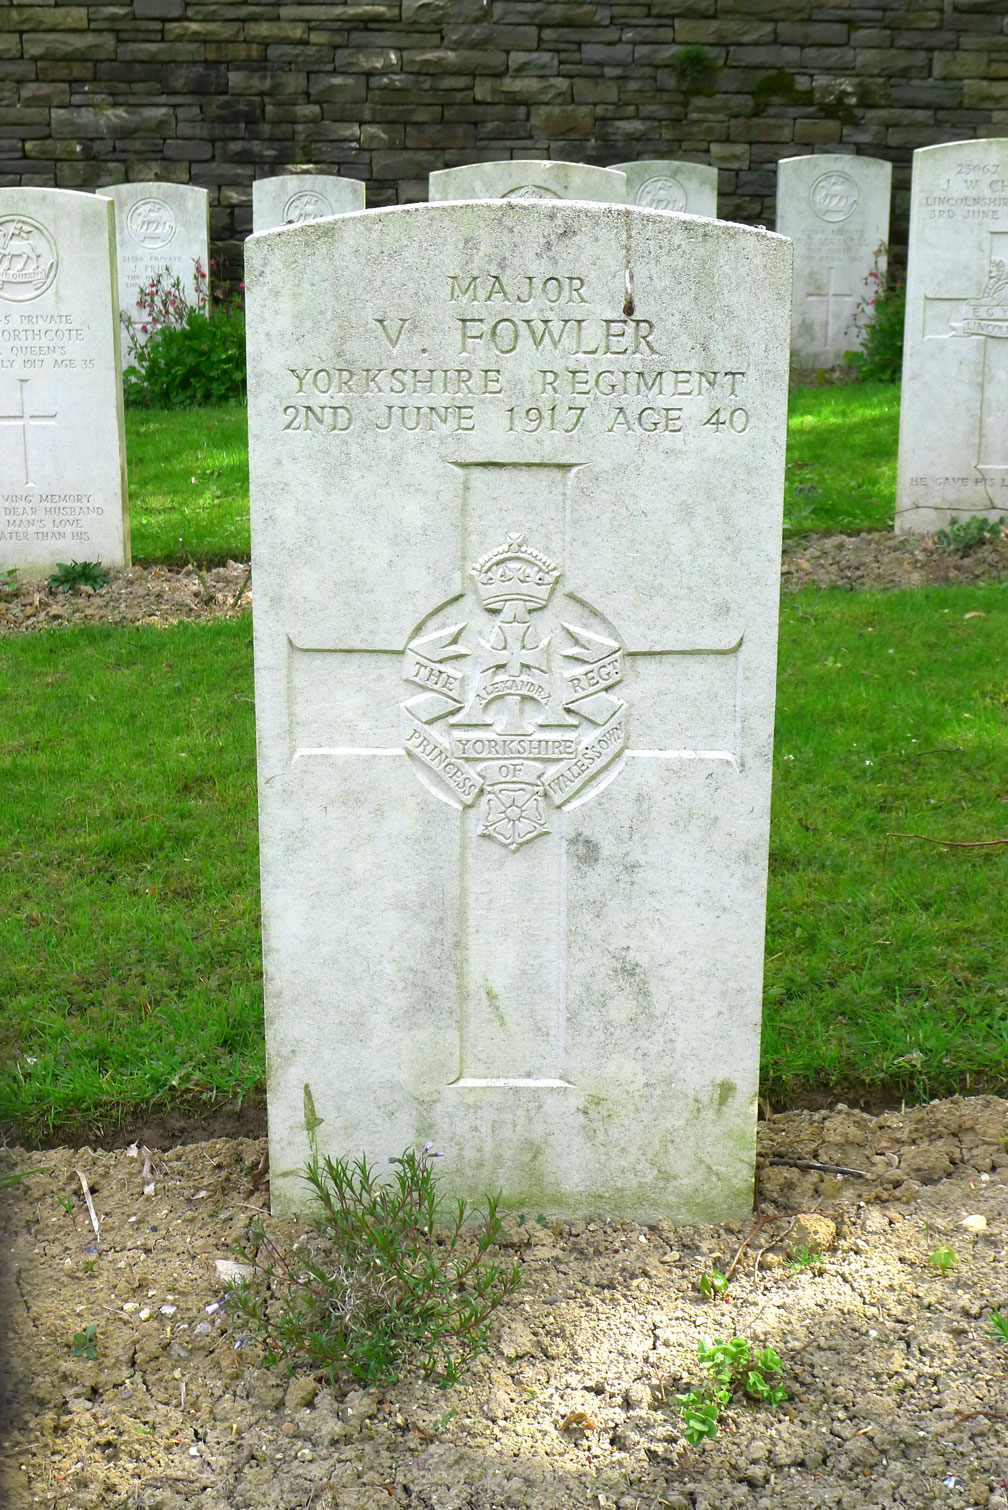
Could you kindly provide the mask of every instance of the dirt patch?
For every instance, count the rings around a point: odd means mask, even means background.
[[[78,587],[66,591],[48,588],[46,579],[19,578],[16,590],[0,596],[0,636],[94,623],[134,626],[230,617],[247,610],[251,602],[251,570],[246,563],[230,561],[224,566],[202,570],[191,564],[181,568],[135,565],[130,570],[111,573],[111,581],[102,588]]]
[[[934,536],[896,535],[886,532],[868,532],[852,535],[810,535],[784,544],[781,582],[783,591],[796,592],[808,586],[845,588],[851,590],[888,590],[929,585],[970,584],[1008,580],[1008,537],[987,541],[962,551],[943,548]]]
[[[49,588],[45,579],[19,581],[16,591],[0,597],[0,636],[92,623],[133,626],[230,617],[248,610],[252,603],[251,569],[246,563],[230,561],[224,566],[201,570],[191,564],[181,568],[137,565],[127,572],[114,573],[111,582],[101,589],[76,588],[66,592]],[[1008,579],[1008,538],[988,541],[961,552],[942,549],[933,536],[897,536],[883,531],[850,535],[811,535],[783,544],[782,589],[792,593],[809,586],[886,590],[931,584],[976,583]]]
[[[522,1259],[524,1285],[496,1318],[491,1351],[454,1391],[412,1382],[368,1393],[262,1367],[258,1342],[229,1319],[215,1260],[230,1258],[248,1220],[266,1207],[260,1140],[213,1140],[152,1155],[153,1194],[144,1194],[144,1151],[4,1151],[0,1171],[50,1165],[6,1190],[3,1334],[13,1418],[6,1432],[7,1506],[103,1510],[370,1510],[386,1505],[422,1510],[684,1510],[807,1510],[811,1507],[1008,1507],[1008,1348],[989,1335],[992,1306],[1008,1312],[1008,1102],[983,1096],[875,1116],[845,1108],[780,1114],[760,1126],[760,1220],[716,1228],[509,1219],[503,1245]],[[699,1380],[695,1346],[705,1333],[771,1343],[783,1357],[789,1401],[779,1409],[733,1406],[715,1442],[689,1449],[672,1400]],[[741,1248],[727,1303],[707,1300],[696,1289],[702,1272],[728,1268]],[[824,1162],[863,1172],[865,1179],[770,1163],[773,1158]],[[94,1324],[98,1358],[74,1357],[73,1337]],[[944,1276],[927,1259],[942,1244],[959,1260]],[[93,1231],[77,1170],[87,1178],[101,1235]],[[798,1245],[822,1257],[797,1268],[786,1262]],[[299,1224],[274,1223],[288,1242]]]

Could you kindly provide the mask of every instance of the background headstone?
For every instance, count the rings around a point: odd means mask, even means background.
[[[613,168],[627,175],[627,203],[643,208],[682,212],[712,217],[717,215],[717,169],[711,166],[678,160],[643,160],[613,164]]]
[[[0,188],[0,570],[14,567],[43,574],[61,562],[99,560],[108,568],[131,564],[119,352],[114,229],[112,205],[89,194],[46,188]]]
[[[362,210],[365,206],[365,186],[360,180],[325,174],[287,174],[258,179],[253,184],[253,228],[256,232],[288,224],[299,224],[344,212]]]
[[[1008,137],[948,143],[917,150],[913,161],[895,525],[897,531],[930,531],[970,516],[1008,517]]]
[[[752,1195],[788,364],[790,244],[763,230],[613,206],[494,203],[385,209],[252,237],[247,245],[249,408],[261,848],[272,1191],[277,1209],[298,1204],[309,1149],[382,1158],[434,1139],[453,1189],[472,1197],[501,1186],[505,1203],[525,1210],[709,1219],[748,1212]]]
[[[614,170],[576,162],[514,159],[473,164],[432,172],[429,176],[429,201],[434,202],[467,199],[574,199],[623,204],[626,198],[626,178]]]
[[[129,320],[135,338],[141,345],[146,338],[140,327],[145,323],[136,303],[141,287],[163,274],[168,281],[177,277],[189,303],[197,304],[196,268],[201,269],[203,290],[207,290],[209,274],[209,195],[206,190],[188,185],[165,182],[133,182],[104,187],[95,192],[113,201],[115,211],[120,309]],[[124,326],[120,334],[123,366],[129,365],[131,349],[130,336]]]
[[[878,159],[834,153],[782,159],[778,164],[776,229],[794,242],[794,280],[791,347],[793,363],[799,368],[831,367],[843,363],[845,352],[860,346],[854,317],[861,303],[871,297],[873,271],[884,277],[889,226],[891,163]]]

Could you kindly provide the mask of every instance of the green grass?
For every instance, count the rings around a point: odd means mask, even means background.
[[[262,1081],[263,1067],[250,621],[244,620],[136,632],[97,627],[0,641],[0,689],[5,715],[0,745],[5,837],[0,864],[0,998],[6,1003],[0,1033],[0,1114],[34,1139],[53,1127],[115,1126],[123,1110],[238,1096]]]
[[[785,494],[785,527],[790,536],[808,531],[849,532],[871,529],[892,530],[895,510],[896,463],[899,415],[899,385],[881,383],[862,383],[853,385],[797,388],[790,395]]]
[[[145,562],[216,564],[249,557],[248,481],[246,409],[234,406],[190,411],[126,411],[126,431],[134,560]],[[785,497],[786,531],[790,536],[808,531],[892,529],[895,506],[895,466],[899,403],[899,386],[875,383],[795,389],[791,395]]]
[[[28,1142],[115,1126],[123,1115],[182,1108],[202,1110],[263,1085],[264,1067],[259,931],[250,627],[247,619],[160,629],[80,629],[0,641],[0,773],[6,840],[0,854],[0,997],[6,1005],[0,1041],[0,1117]],[[919,1098],[1008,1082],[1008,1001],[1004,941],[1008,896],[1008,846],[960,850],[886,835],[891,831],[965,840],[1008,837],[1008,696],[1002,651],[1008,635],[1008,587],[988,586],[868,595],[832,592],[783,600],[763,1046],[763,1090],[777,1106],[802,1093],[850,1092]]]
[[[937,588],[887,594],[810,593],[783,599],[769,889],[763,1056],[763,1089],[780,1105],[798,1092],[847,1087],[924,1098],[1008,1078],[1008,977],[1003,923],[1008,908],[1008,843],[972,848],[935,845],[927,840],[1008,840],[1008,691],[1003,660],[1008,630],[1008,586],[978,588]]]
[[[166,411],[126,410],[126,435],[133,558],[140,562],[222,564],[229,559],[248,560],[250,551],[247,416],[243,405],[209,409]]]

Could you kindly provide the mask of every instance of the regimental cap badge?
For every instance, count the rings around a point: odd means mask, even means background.
[[[544,608],[554,585],[562,570],[546,556],[525,544],[525,534],[509,534],[507,545],[486,553],[471,569],[484,605],[489,612],[499,612],[507,603],[520,602],[532,610]]]

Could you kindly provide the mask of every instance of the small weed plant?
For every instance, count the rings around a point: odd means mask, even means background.
[[[57,563],[57,571],[48,578],[49,589],[67,592],[73,588],[85,586],[97,590],[106,585],[112,579],[97,560],[93,562],[73,560],[69,563]]]
[[[783,1361],[772,1347],[757,1349],[744,1337],[725,1340],[706,1337],[698,1345],[698,1360],[710,1376],[704,1386],[676,1396],[677,1407],[683,1422],[687,1440],[692,1446],[716,1436],[720,1411],[739,1397],[776,1408],[787,1399],[786,1390],[777,1381]]]
[[[703,1272],[698,1282],[698,1288],[701,1294],[712,1300],[720,1299],[726,1302],[730,1299],[730,1282],[724,1273],[716,1269],[712,1269],[711,1273]]]
[[[811,1249],[806,1245],[798,1245],[793,1248],[786,1261],[788,1268],[794,1272],[816,1267],[822,1264],[822,1253]]]
[[[363,1158],[354,1162],[312,1158],[304,1172],[317,1209],[317,1237],[298,1243],[288,1259],[260,1226],[253,1228],[242,1259],[254,1266],[253,1278],[234,1287],[232,1309],[265,1337],[268,1363],[307,1363],[313,1371],[326,1371],[331,1384],[346,1374],[367,1385],[395,1382],[405,1374],[418,1372],[444,1387],[456,1382],[472,1359],[487,1349],[489,1316],[519,1284],[519,1265],[504,1267],[487,1256],[501,1228],[492,1196],[480,1211],[468,1212],[462,1199],[452,1205],[438,1192],[430,1144],[418,1152],[410,1148],[392,1162],[394,1175],[381,1180]]]
[[[0,599],[11,599],[17,595],[18,587],[18,568],[0,569]]]
[[[978,545],[1001,537],[1003,527],[1007,522],[1003,515],[994,521],[982,516],[971,516],[963,520],[952,520],[947,527],[938,531],[936,537],[938,542],[944,549],[962,554]]]
[[[860,381],[899,382],[901,377],[905,316],[905,288],[903,280],[887,268],[883,269],[887,248],[881,245],[876,251],[872,268],[865,279],[866,292],[854,312],[854,323],[859,339],[859,349],[844,352],[845,362],[854,369]]]
[[[97,1324],[89,1324],[81,1331],[75,1334],[72,1341],[72,1349],[75,1357],[84,1357],[93,1361],[98,1358],[97,1333]]]
[[[129,343],[128,365],[123,376],[125,401],[132,407],[186,408],[245,401],[246,383],[244,310],[241,294],[232,294],[223,284],[211,287],[206,270],[196,263],[191,294],[183,287],[181,279],[167,268],[142,289],[137,304],[139,318],[122,316]]]
[[[943,1245],[935,1249],[928,1257],[928,1262],[940,1272],[943,1276],[958,1265],[958,1256],[950,1247]]]
[[[991,1314],[988,1335],[1001,1342],[1008,1348],[1008,1314],[1003,1313],[999,1308],[993,1308]]]

